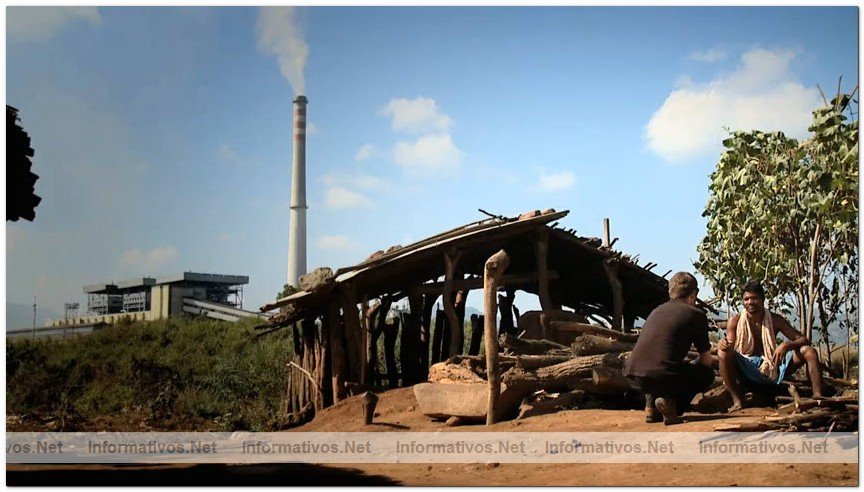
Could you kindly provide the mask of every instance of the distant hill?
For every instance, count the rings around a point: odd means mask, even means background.
[[[6,318],[5,322],[6,330],[10,330],[26,328],[32,328],[33,324],[33,306],[19,303],[14,303],[6,302]],[[62,315],[53,310],[37,306],[36,321],[36,326],[45,326],[49,319],[57,319],[62,317]]]

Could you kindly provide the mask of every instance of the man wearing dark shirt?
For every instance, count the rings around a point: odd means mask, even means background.
[[[646,402],[646,423],[659,422],[661,417],[666,425],[682,422],[681,417],[695,395],[708,387],[715,377],[711,365],[710,344],[707,334],[708,327],[707,318],[703,311],[695,307],[698,290],[695,277],[685,272],[678,272],[669,281],[669,301],[653,310],[645,322],[638,340],[625,365],[624,374],[634,388],[644,393]],[[684,358],[693,344],[700,355],[697,364],[685,363]]]

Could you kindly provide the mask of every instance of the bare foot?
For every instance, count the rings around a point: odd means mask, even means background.
[[[727,413],[732,413],[743,409],[746,406],[742,403],[744,402],[734,402],[732,406],[727,410]]]

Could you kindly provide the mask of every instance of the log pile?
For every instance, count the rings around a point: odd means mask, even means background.
[[[504,332],[497,341],[502,350],[497,358],[501,387],[496,413],[499,418],[522,418],[566,409],[632,407],[635,395],[622,373],[623,364],[634,343],[597,335],[593,327],[584,334],[578,333],[570,347],[546,339],[521,339]],[[451,422],[461,422],[481,419],[479,398],[488,387],[487,357],[482,355],[456,355],[429,368],[429,384],[414,386],[421,413],[436,419],[459,417]],[[586,324],[569,322],[568,324],[591,326]]]

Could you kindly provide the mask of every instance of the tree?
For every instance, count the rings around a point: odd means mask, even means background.
[[[22,218],[29,221],[33,221],[35,217],[35,209],[42,199],[35,194],[35,182],[39,179],[37,175],[31,172],[31,163],[30,158],[34,155],[29,136],[18,123],[18,109],[7,105],[7,141],[6,188],[7,192],[6,205],[6,221],[16,221]]]
[[[708,218],[706,234],[699,246],[699,258],[694,265],[711,284],[715,292],[727,301],[741,298],[741,289],[748,280],[761,281],[766,288],[767,297],[787,312],[794,312],[801,332],[811,339],[817,313],[823,338],[827,340],[828,325],[841,319],[849,332],[857,332],[858,282],[858,120],[852,106],[855,89],[851,95],[838,93],[834,99],[814,111],[809,138],[800,143],[780,132],[734,131],[723,143],[725,150],[711,177],[710,194],[703,216]]]

